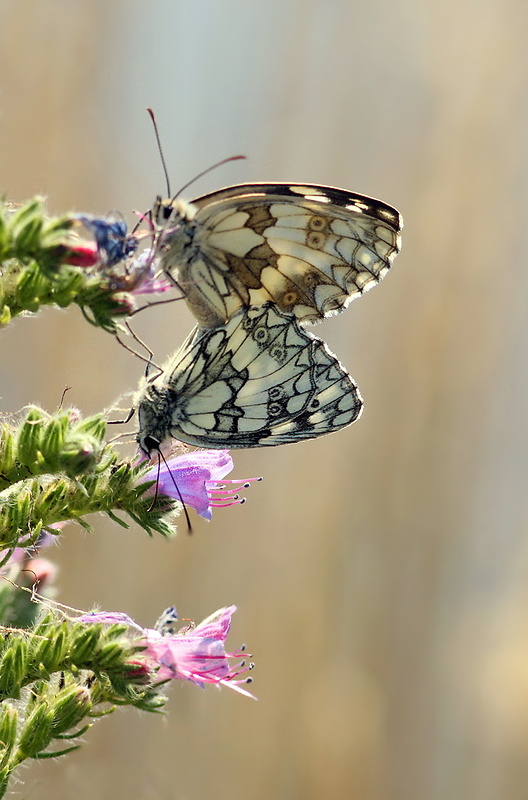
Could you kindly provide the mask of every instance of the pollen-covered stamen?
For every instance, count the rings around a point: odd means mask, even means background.
[[[259,482],[264,479],[261,477],[255,477],[253,478],[248,478],[235,480],[225,479],[227,480],[222,480],[222,484],[217,488],[223,488],[227,484],[235,484],[244,488],[249,488],[251,482]]]
[[[248,684],[253,682],[253,678],[251,676],[247,676],[242,679],[239,678],[240,675],[244,675],[255,667],[254,661],[247,665],[246,666],[244,662],[238,665],[234,665],[231,671],[229,676],[227,676],[222,680],[228,681],[231,683],[239,684],[244,683]]]
[[[261,481],[261,477],[257,478],[253,478],[237,480],[223,480],[221,484],[213,481],[206,481],[206,488],[210,501],[211,507],[227,507],[237,504],[244,504],[247,499],[239,496],[238,491],[242,488],[246,489],[250,488],[252,482]],[[226,484],[230,484],[230,488],[226,488]]]
[[[235,500],[235,498],[229,502],[219,502],[212,500],[210,503],[211,507],[218,508],[224,508],[229,507],[235,505],[240,505],[246,503],[246,498],[238,498],[237,496]]]
[[[207,486],[209,496],[213,498],[217,497],[220,499],[225,499],[229,498],[234,499],[238,499],[239,495],[236,489],[223,489],[220,487],[216,489],[211,489]]]
[[[242,488],[248,489],[252,483],[262,478],[255,478],[232,480],[225,480],[224,476],[233,469],[233,463],[228,451],[224,450],[196,451],[170,458],[161,468],[158,476],[156,468],[152,468],[143,476],[143,480],[151,480],[156,483],[159,495],[165,495],[191,506],[204,518],[211,519],[212,508],[229,506],[244,503],[246,498],[240,498],[239,491]],[[156,449],[149,446],[152,437],[144,435],[140,446],[145,453]],[[151,487],[147,492],[152,495],[155,490]],[[175,486],[175,480],[178,487],[178,492]]]
[[[255,666],[254,662],[241,661],[237,664],[231,665],[229,675],[218,679],[218,682],[228,681],[231,683],[239,684],[244,683],[252,683],[253,681],[252,677],[247,676],[242,679],[239,678],[240,675],[244,675],[248,672],[253,670]],[[236,658],[240,656],[241,652],[233,652],[225,654],[227,658]],[[201,673],[204,677],[208,674],[208,670],[205,670]],[[215,656],[210,656],[211,660],[215,658]],[[207,659],[207,655],[203,658]]]
[[[231,674],[234,677],[245,673],[253,670],[255,666],[255,662],[249,662],[243,661],[236,664],[232,665],[232,669]],[[229,657],[233,657],[235,654],[229,654]]]

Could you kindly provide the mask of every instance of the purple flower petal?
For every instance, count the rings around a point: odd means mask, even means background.
[[[154,481],[158,478],[157,494],[162,494],[177,500],[182,499],[185,504],[194,508],[200,516],[210,520],[212,516],[212,507],[215,501],[210,492],[215,488],[216,482],[220,480],[233,469],[233,462],[228,450],[214,450],[210,451],[197,451],[174,457],[170,459],[164,464],[152,468],[142,477],[142,481]],[[154,495],[156,488],[149,489],[149,494]]]
[[[230,628],[232,614],[236,611],[236,606],[230,606],[219,610],[206,619],[195,628],[185,628],[173,635],[164,635],[155,629],[146,629],[144,643],[146,648],[145,652],[159,665],[157,676],[161,682],[170,679],[181,679],[188,680],[203,688],[207,682],[227,686],[242,694],[253,698],[254,696],[239,684],[248,682],[246,678],[240,680],[236,678],[251,668],[243,663],[232,668],[228,659],[244,656],[241,652],[225,653],[225,641]]]
[[[232,666],[228,660],[235,658],[246,657],[244,652],[225,652],[225,642],[230,628],[232,616],[237,607],[233,605],[218,610],[208,617],[195,627],[186,626],[176,633],[166,633],[150,628],[143,629],[126,614],[119,612],[91,612],[78,617],[78,621],[88,624],[95,622],[105,624],[123,623],[142,632],[142,637],[137,642],[144,648],[141,657],[141,663],[136,655],[134,665],[142,664],[148,669],[155,672],[156,683],[173,679],[188,680],[203,688],[208,683],[226,686],[244,695],[255,699],[253,695],[240,685],[249,683],[247,677],[238,678],[253,667],[242,662]]]

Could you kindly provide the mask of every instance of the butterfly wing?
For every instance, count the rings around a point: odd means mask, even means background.
[[[288,444],[333,432],[353,422],[360,414],[362,402],[355,383],[322,341],[304,330],[291,315],[282,313],[271,302],[240,310],[224,325],[210,330],[198,328],[168,364],[162,375],[144,387],[137,402],[140,428],[137,440],[147,453],[169,436],[194,445],[213,448],[245,448]]]
[[[388,270],[400,247],[401,216],[395,209],[380,201],[340,189],[314,185],[261,183],[233,186],[198,198],[186,207],[192,209],[192,221],[178,216],[178,223],[167,228],[162,238],[162,265],[181,286],[191,309],[202,325],[209,327],[224,323],[242,306],[258,305],[272,300],[282,311],[292,313],[301,323],[311,323],[341,311],[356,297],[378,283]]]

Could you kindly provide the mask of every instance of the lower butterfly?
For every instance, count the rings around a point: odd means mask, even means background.
[[[210,329],[196,328],[158,376],[151,380],[145,379],[135,401],[139,422],[138,442],[142,450],[150,455],[169,437],[197,446],[212,448],[246,448],[278,445],[296,442],[333,432],[354,422],[361,412],[362,402],[356,384],[321,340],[304,330],[291,314],[282,313],[272,302],[239,310],[224,324]]]
[[[303,324],[314,322],[341,311],[356,297],[373,287],[384,277],[400,247],[401,217],[397,210],[381,201],[341,189],[315,185],[276,183],[234,185],[198,198],[190,203],[176,199],[157,202],[152,214],[157,227],[157,248],[161,266],[180,288],[192,312],[202,327],[223,325],[240,308],[272,301],[282,311],[292,314]]]

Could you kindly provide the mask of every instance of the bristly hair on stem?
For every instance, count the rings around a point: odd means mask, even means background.
[[[17,422],[3,420],[0,425],[0,549],[10,550],[18,546],[27,547],[36,541],[42,531],[57,523],[73,520],[90,529],[86,516],[95,512],[104,512],[124,527],[129,526],[116,515],[122,510],[151,535],[156,532],[166,536],[174,535],[173,517],[178,511],[178,503],[154,502],[146,494],[148,484],[141,480],[147,466],[123,458],[114,446],[105,441],[106,423],[101,414],[83,419],[77,409],[69,408],[50,414],[35,406],[29,406]]]

